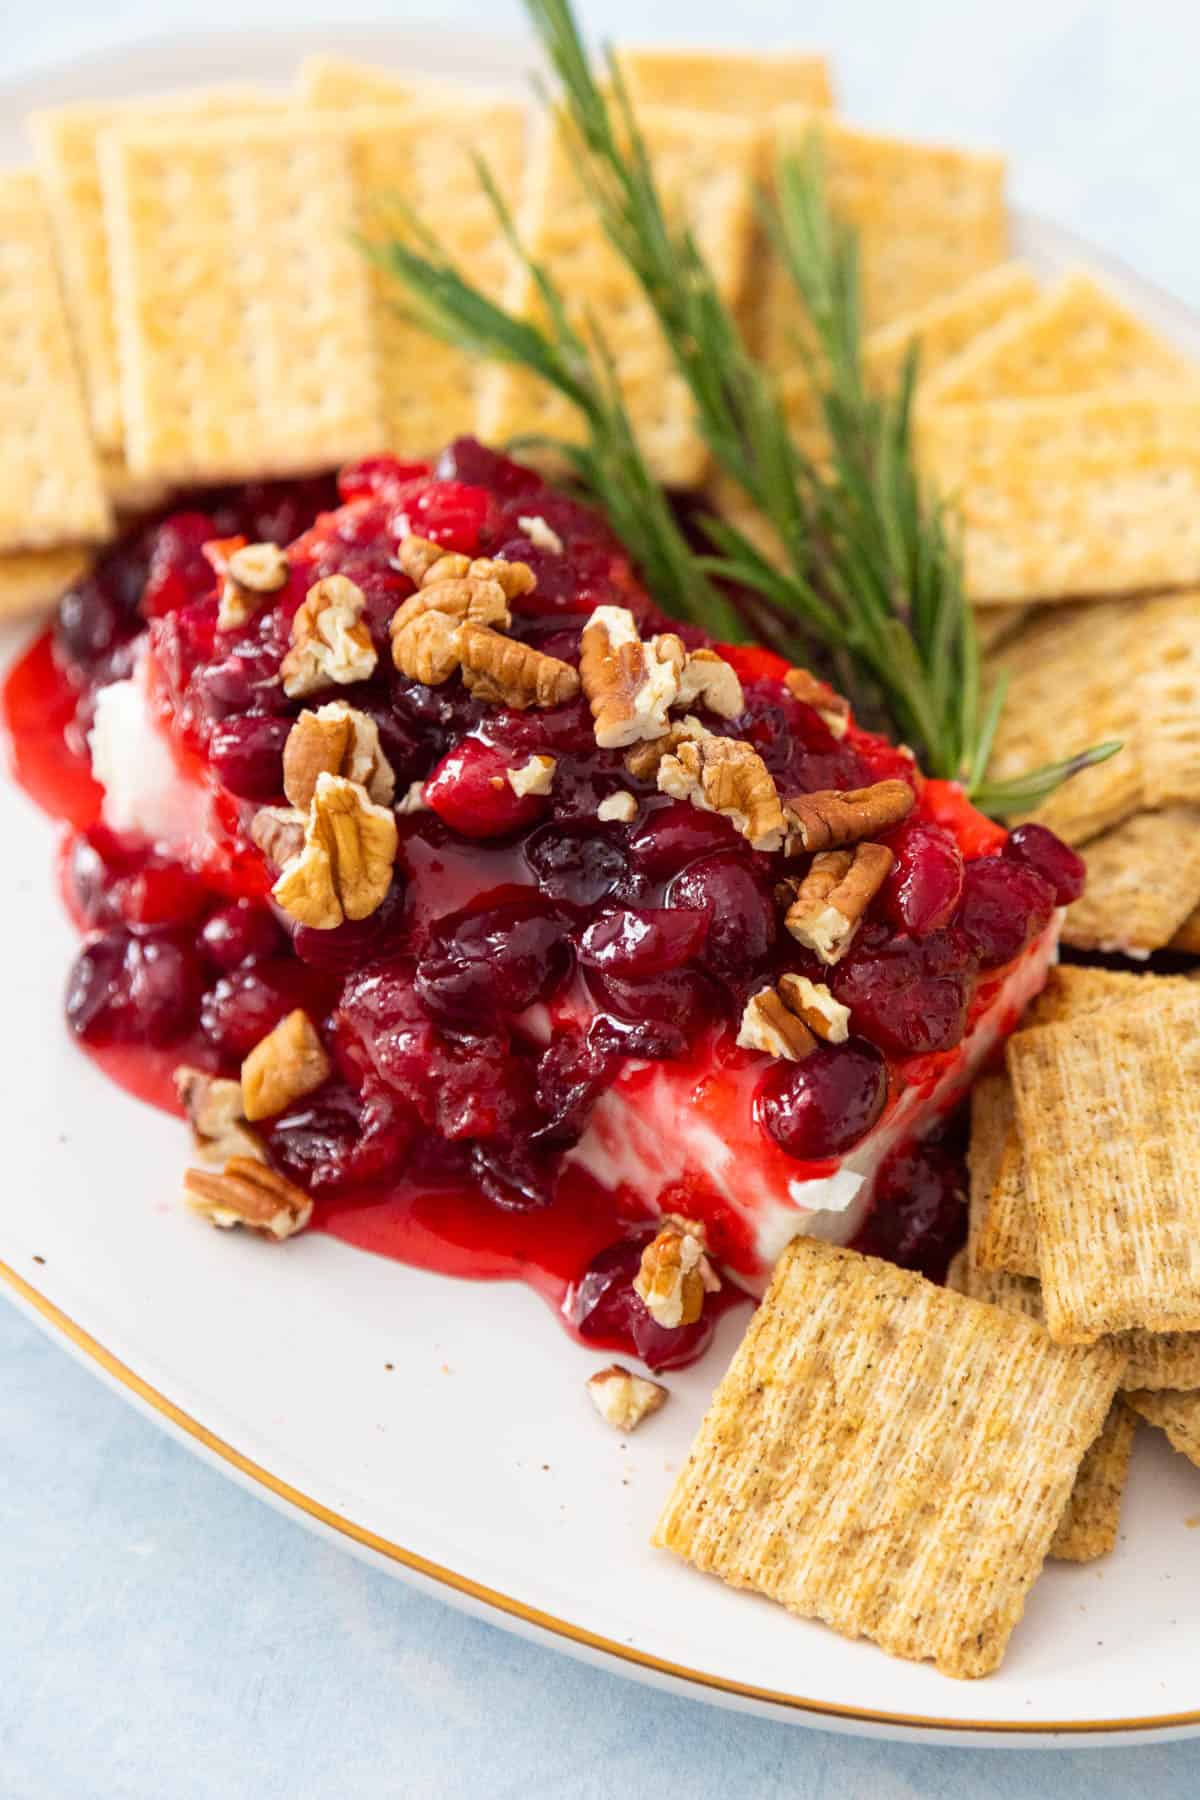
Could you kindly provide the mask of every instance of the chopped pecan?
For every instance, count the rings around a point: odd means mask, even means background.
[[[534,546],[552,554],[561,555],[564,551],[564,542],[541,515],[521,515],[517,521],[519,530]]]
[[[458,668],[460,661],[460,625],[435,608],[413,616],[397,629],[393,621],[391,640],[394,665],[402,674],[427,686],[439,686],[448,681]]]
[[[788,973],[779,978],[778,989],[790,1010],[801,1019],[816,1036],[827,1042],[837,1044],[846,1042],[849,1035],[850,1009],[836,999],[825,983],[815,983],[803,975]]]
[[[556,760],[548,755],[532,754],[520,768],[506,770],[506,776],[509,786],[518,797],[533,795],[547,795],[551,792],[556,768]]]
[[[427,539],[412,534],[400,544],[397,559],[402,570],[423,590],[468,578],[477,582],[492,581],[501,588],[504,598],[510,600],[534,591],[537,585],[535,572],[524,562],[485,558],[472,558],[447,550]]]
[[[346,685],[370,677],[378,659],[362,614],[366,598],[357,584],[345,577],[334,574],[311,586],[292,623],[292,644],[281,665],[284,692],[291,697],[301,697],[331,684]]]
[[[469,620],[460,627],[460,654],[464,683],[478,700],[522,710],[530,707],[551,708],[571,699],[579,692],[579,675],[571,665]]]
[[[886,879],[895,861],[890,850],[876,843],[863,843],[850,850],[823,851],[816,856],[804,880],[784,884],[792,895],[784,921],[792,937],[815,952],[826,965],[834,964],[844,955],[872,898]]]
[[[419,812],[432,810],[425,799],[423,782],[419,780],[410,783],[405,794],[393,809],[398,816],[408,816]]]
[[[616,1430],[627,1433],[632,1431],[647,1417],[661,1408],[668,1397],[668,1389],[658,1382],[634,1374],[621,1365],[614,1363],[594,1373],[587,1381],[588,1392],[600,1416]]]
[[[638,803],[634,795],[625,790],[617,790],[601,800],[597,808],[596,817],[601,822],[613,822],[630,823],[638,814]]]
[[[276,1116],[295,1100],[315,1090],[329,1077],[332,1067],[316,1030],[304,1009],[295,1009],[255,1045],[241,1065],[241,1099],[245,1117],[253,1122]]]
[[[682,706],[699,703],[711,712],[728,719],[737,717],[744,710],[744,696],[740,680],[732,666],[715,651],[703,648],[691,652],[688,656],[679,679],[677,703]]]
[[[339,776],[321,773],[311,802],[302,849],[286,863],[272,891],[277,903],[298,922],[319,929],[333,929],[346,921],[367,918],[382,902],[390,887],[397,844],[397,831],[393,812],[372,803],[362,785]]]
[[[202,1158],[222,1165],[235,1156],[264,1161],[265,1154],[260,1138],[246,1123],[240,1082],[213,1076],[204,1070],[181,1064],[174,1070],[173,1081],[191,1128],[194,1148]]]
[[[740,1047],[763,1052],[772,1057],[798,1062],[811,1054],[816,1047],[816,1038],[805,1022],[792,1008],[781,988],[765,987],[749,999],[744,1009],[736,1042]]]
[[[789,796],[785,802],[785,811],[789,828],[788,851],[820,851],[858,842],[903,820],[915,804],[915,793],[907,782],[893,777],[856,790],[826,790]]]
[[[656,778],[660,791],[691,802],[700,809],[717,812],[727,817],[757,851],[779,850],[784,838],[784,814],[774,781],[761,757],[745,741],[710,736],[680,743],[674,753],[662,757]]]
[[[390,621],[389,629],[394,640],[413,620],[434,611],[457,623],[467,619],[487,625],[506,627],[512,622],[504,589],[499,582],[468,574],[460,578],[443,580],[425,587],[402,603]]]
[[[288,580],[290,566],[286,552],[274,543],[263,542],[243,545],[231,552],[225,562],[217,624],[218,631],[229,631],[245,624],[261,606],[266,595],[281,590]]]
[[[312,1201],[305,1192],[263,1164],[245,1157],[232,1157],[221,1173],[189,1169],[184,1176],[184,1196],[189,1205],[223,1230],[242,1225],[282,1241],[304,1229],[312,1214]]]
[[[510,601],[532,593],[537,587],[536,575],[529,565],[520,561],[508,561],[503,559],[475,558],[469,565],[468,575],[471,580],[481,582],[490,581],[499,586],[506,600]]]
[[[702,1237],[683,1222],[670,1221],[663,1224],[652,1241],[643,1250],[634,1288],[657,1323],[670,1330],[696,1322],[700,1317],[706,1292],[716,1292],[720,1287],[720,1282],[706,1254]]]
[[[815,710],[822,719],[832,736],[839,739],[844,736],[848,727],[850,712],[849,702],[829,684],[802,667],[790,668],[784,678],[785,688],[799,701]]]
[[[306,825],[306,815],[293,807],[266,806],[258,809],[251,822],[249,830],[251,839],[271,864],[280,869],[302,850]]]
[[[594,609],[581,636],[580,678],[593,715],[595,739],[600,748],[622,748],[666,733],[668,708],[676,702],[685,653],[680,639],[671,633],[642,642],[633,614],[626,608],[605,605]]]
[[[339,774],[362,785],[374,803],[385,806],[392,802],[395,786],[394,774],[382,748],[378,724],[371,716],[340,701],[331,702],[314,711],[304,710],[291,728],[284,747],[283,776],[285,794],[293,806],[307,812],[321,772]]]
[[[641,780],[654,780],[663,757],[674,753],[684,741],[708,738],[713,735],[692,715],[687,715],[680,721],[674,721],[662,735],[635,745],[627,751],[623,760],[628,773]]]

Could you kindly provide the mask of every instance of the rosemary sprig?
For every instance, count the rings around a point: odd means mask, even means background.
[[[1115,752],[1111,743],[1007,784],[987,784],[986,771],[1004,692],[981,698],[979,656],[951,515],[921,489],[912,442],[913,355],[892,400],[870,395],[862,369],[860,287],[856,241],[830,217],[818,150],[780,165],[775,203],[764,202],[764,217],[801,299],[809,328],[803,349],[831,445],[830,466],[818,468],[795,444],[775,382],[755,361],[692,234],[669,223],[619,69],[608,56],[611,102],[596,80],[567,0],[526,0],[561,87],[567,116],[580,144],[579,167],[602,227],[641,285],[694,401],[698,426],[720,468],[736,480],[770,527],[780,553],[771,556],[725,520],[704,522],[714,553],[697,559],[639,452],[604,339],[592,320],[577,330],[551,275],[524,251],[502,199],[481,169],[497,217],[541,294],[545,326],[516,318],[472,285],[420,223],[407,216],[407,234],[375,251],[406,291],[409,315],[443,338],[475,353],[528,368],[556,387],[581,412],[588,432],[584,445],[554,445],[606,511],[661,601],[722,635],[740,635],[740,620],[788,655],[830,654],[859,706],[881,703],[932,773],[962,780],[977,803],[1000,814],[1032,806],[1070,775]],[[716,583],[741,593],[736,612]]]

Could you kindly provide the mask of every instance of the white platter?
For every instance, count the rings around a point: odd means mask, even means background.
[[[703,1365],[671,1380],[673,1403],[627,1445],[597,1422],[581,1385],[598,1360],[569,1341],[536,1298],[518,1285],[470,1285],[415,1272],[314,1235],[277,1250],[203,1229],[174,1203],[183,1153],[179,1126],[118,1093],[67,1040],[59,1000],[75,941],[52,892],[55,831],[7,781],[0,786],[0,840],[4,845],[6,1178],[0,1197],[0,1279],[19,1305],[187,1444],[270,1501],[374,1563],[510,1628],[635,1678],[786,1720],[869,1734],[1020,1745],[1178,1736],[1200,1731],[1200,1532],[1200,1476],[1148,1432],[1140,1439],[1117,1553],[1094,1568],[1051,1566],[1037,1586],[1001,1673],[969,1685],[888,1658],[695,1575],[646,1546],[653,1519],[742,1324],[735,1314]],[[280,82],[304,52],[320,47],[477,80],[514,81],[533,60],[522,44],[424,27],[183,38],[32,74],[0,91],[0,162],[27,157],[20,117],[34,106],[234,78]],[[1106,272],[1147,314],[1200,356],[1200,322],[1111,263]],[[1019,223],[1020,249],[1048,271],[1090,255],[1067,233],[1028,217]],[[12,631],[0,639],[5,664],[20,640]]]

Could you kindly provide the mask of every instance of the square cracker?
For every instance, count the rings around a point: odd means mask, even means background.
[[[0,175],[0,470],[0,552],[50,549],[67,543],[99,541],[109,535],[113,522],[89,433],[83,394],[56,269],[49,225],[37,175],[22,171]]]
[[[725,113],[758,120],[780,106],[795,102],[816,109],[830,109],[834,103],[828,64],[821,55],[792,52],[763,52],[654,47],[632,47],[619,50],[616,57],[632,98],[637,105],[681,107],[699,112]]]
[[[1086,893],[1068,909],[1062,941],[1080,950],[1113,951],[1140,957],[1166,945],[1195,906],[1200,890],[1200,808],[1175,806],[1156,812],[1141,812],[1099,837],[1089,841],[1083,851],[1088,874]]]
[[[579,156],[567,126],[552,121],[541,131],[529,173],[522,216],[522,236],[528,250],[559,282],[572,323],[586,335],[595,319],[615,359],[618,380],[643,450],[657,478],[670,487],[698,486],[707,465],[707,451],[694,422],[694,407],[653,314],[634,276],[606,239],[576,172]],[[757,127],[743,120],[647,106],[638,119],[669,217],[690,225],[729,305],[736,305],[747,269],[753,221],[752,193],[760,162],[761,139]],[[585,434],[578,413],[567,401],[526,371],[504,366],[491,371],[484,385],[475,426],[481,439],[499,443],[527,433],[578,442]],[[537,319],[542,312],[533,282],[523,268],[514,273],[506,299],[511,311]]]
[[[347,58],[326,54],[313,54],[302,60],[296,79],[297,96],[303,105],[340,110],[350,106],[365,105],[390,107],[419,103],[427,84]]]
[[[711,1407],[656,1527],[653,1541],[737,1586],[752,1588],[849,1636],[868,1636],[893,1655],[932,1661],[947,1675],[981,1676],[996,1668],[1050,1545],[1083,1456],[1104,1423],[1124,1362],[1116,1352],[1056,1346],[1039,1325],[963,1297],[888,1264],[806,1238],[789,1246]]]
[[[1116,392],[921,408],[918,447],[926,475],[941,492],[957,501],[962,519],[966,592],[979,604],[1048,600],[1193,586],[1200,582],[1200,398],[1127,388]]]
[[[1200,804],[1200,590],[1148,601],[1140,610],[1138,652],[1133,674],[1143,722],[1138,749],[1145,805],[1151,809],[1181,802]]]
[[[368,262],[350,236],[356,217],[355,170],[348,136],[319,114],[293,114],[110,132],[100,149],[121,360],[128,463],[135,474],[179,483],[247,479],[322,469],[381,448],[382,431]]]
[[[1085,1344],[1124,1330],[1200,1332],[1200,1098],[1200,986],[1184,984],[1140,996],[1090,1015],[1016,1034],[1007,1050],[1038,1238],[1040,1273],[1048,1328],[1056,1340]]]
[[[1200,369],[1082,270],[1073,270],[1033,306],[998,323],[945,366],[927,386],[923,397],[929,405],[970,404],[990,400],[1075,395],[1093,390],[1164,387],[1174,390],[1200,381]]]
[[[98,145],[103,132],[126,125],[165,123],[179,117],[215,117],[278,108],[281,104],[253,87],[230,86],[161,96],[152,100],[72,104],[31,114],[29,125],[50,211],[67,307],[80,359],[93,434],[101,450],[117,452],[122,440],[119,370],[107,242],[104,225]]]
[[[919,346],[919,368],[922,398],[937,373],[1001,321],[1026,312],[1038,298],[1039,286],[1031,270],[1020,262],[1010,262],[991,268],[951,291],[869,333],[863,341],[863,362],[868,379],[877,392],[888,392],[897,386],[907,352],[914,342]]]
[[[1200,1391],[1150,1393],[1142,1391],[1129,1393],[1128,1402],[1142,1418],[1164,1431],[1173,1448],[1200,1467]]]
[[[35,552],[19,552],[0,555],[0,619],[18,616],[57,601],[63,593],[86,574],[94,558],[86,549],[68,548]]]

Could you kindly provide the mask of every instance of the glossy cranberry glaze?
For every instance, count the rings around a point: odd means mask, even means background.
[[[854,726],[840,738],[782,686],[786,665],[765,650],[726,649],[744,687],[744,713],[705,723],[755,746],[784,793],[900,776],[915,787],[914,814],[887,838],[897,864],[842,961],[827,969],[784,932],[774,883],[806,864],[754,853],[726,818],[664,796],[625,770],[622,752],[598,750],[586,701],[525,713],[481,704],[457,679],[428,689],[392,669],[387,621],[413,587],[395,562],[398,539],[413,530],[456,551],[528,562],[538,586],[513,604],[512,636],[575,663],[581,625],[596,604],[628,607],[644,633],[669,628],[601,519],[518,464],[462,439],[430,466],[374,457],[326,480],[199,494],[127,535],[61,604],[54,635],[55,806],[80,828],[65,866],[68,901],[88,936],[68,984],[67,1016],[74,1033],[94,1048],[142,1044],[228,1075],[288,1011],[303,1006],[321,1031],[336,1072],[319,1091],[265,1127],[271,1161],[318,1196],[317,1224],[421,1260],[428,1238],[483,1247],[488,1273],[551,1267],[581,1336],[631,1349],[656,1368],[691,1360],[709,1338],[716,1301],[696,1327],[665,1333],[631,1290],[646,1227],[646,1196],[604,1187],[575,1156],[601,1099],[653,1070],[744,1072],[762,1149],[794,1159],[798,1175],[856,1146],[932,1054],[954,1050],[970,1025],[979,975],[1014,959],[1078,883],[1078,858],[1035,826],[1006,843],[945,784],[924,784],[906,754]],[[282,749],[298,712],[342,697],[377,721],[400,801],[421,782],[425,809],[398,813],[399,855],[389,896],[371,917],[327,932],[297,926],[268,901],[272,873],[248,836],[257,808],[282,802]],[[213,838],[201,871],[105,831],[81,756],[99,688],[131,674],[147,646],[153,698],[183,771],[213,789]],[[294,615],[311,582],[336,572],[358,583],[379,662],[369,681],[292,701],[279,680]],[[853,1013],[853,1038],[796,1064],[770,1063],[734,1044],[746,999],[789,969],[826,984]],[[896,1259],[935,1266],[949,1237],[947,1189],[916,1164],[888,1177],[870,1227]],[[267,538],[289,546],[290,580],[242,628],[217,630],[218,573],[232,545]],[[536,754],[556,760],[549,794],[518,794],[507,777]],[[618,791],[638,801],[632,824],[597,821],[599,803]]]

